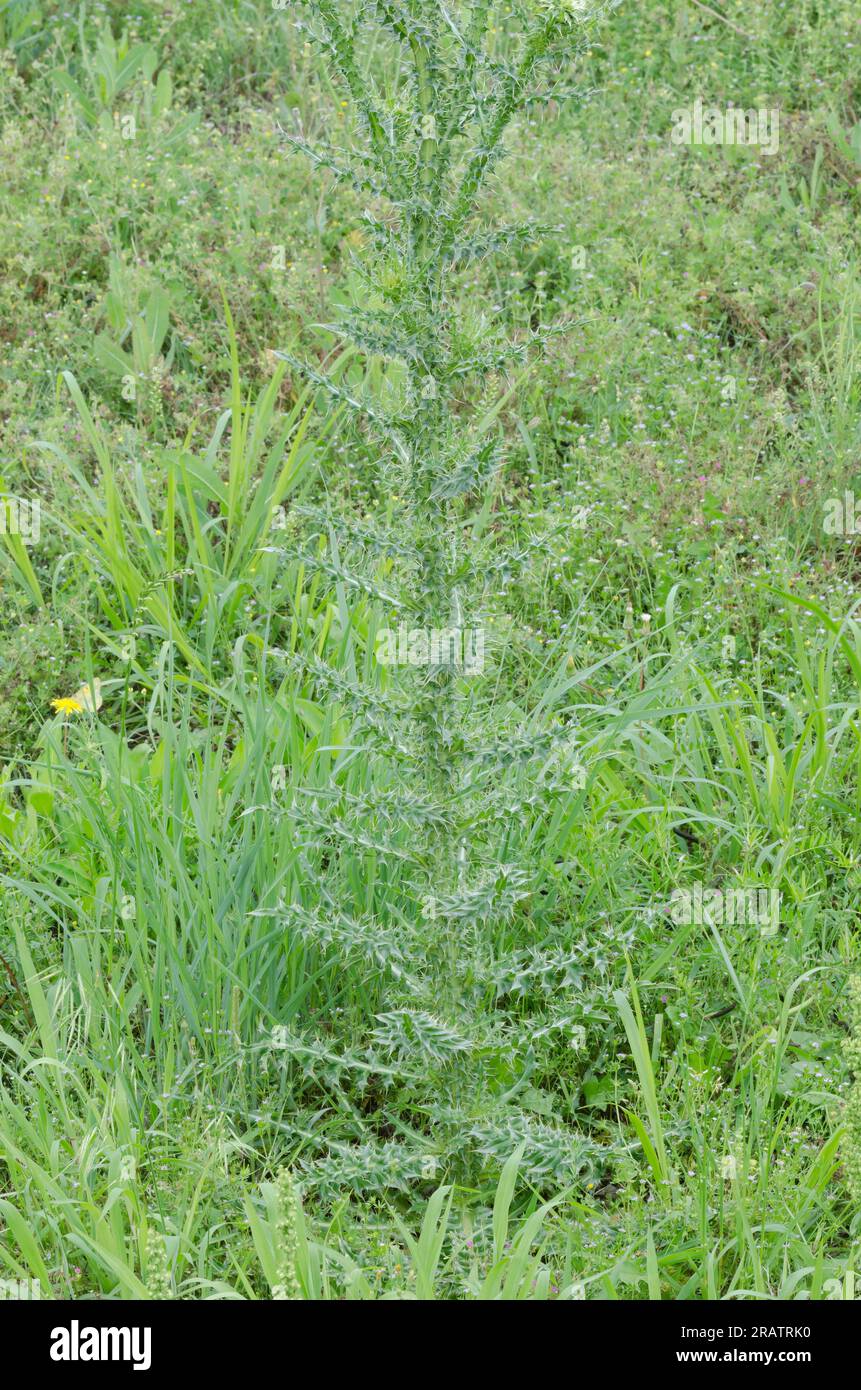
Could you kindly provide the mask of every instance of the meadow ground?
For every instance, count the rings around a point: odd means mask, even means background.
[[[398,681],[373,658],[402,539],[399,490],[345,410],[276,351],[332,366],[347,394],[383,371],[372,352],[335,354],[334,316],[360,298],[353,256],[365,248],[365,198],[284,144],[297,110],[308,139],[349,140],[350,101],[295,22],[303,7],[260,0],[86,5],[0,0],[0,412],[6,521],[0,547],[0,1275],[65,1297],[678,1299],[853,1297],[861,1237],[861,1101],[851,1088],[861,1040],[857,900],[861,879],[861,636],[853,491],[861,479],[861,26],[856,1],[652,0],[615,9],[567,74],[578,95],[531,103],[512,125],[480,204],[487,222],[545,224],[456,270],[454,294],[473,335],[547,336],[542,356],[498,374],[496,395],[462,390],[503,449],[502,468],[458,501],[458,520],[488,547],[503,543],[476,724],[464,757],[492,730],[509,749],[504,779],[486,791],[469,919],[457,935],[439,926],[455,906],[409,898],[402,866],[436,814],[397,773]],[[780,112],[778,148],[675,144],[672,113],[696,103]],[[574,731],[584,774],[560,794],[553,766],[517,749],[543,729]],[[520,16],[501,3],[488,16],[490,51],[504,59]],[[349,546],[377,568],[363,589]],[[369,57],[395,86],[388,50]]]

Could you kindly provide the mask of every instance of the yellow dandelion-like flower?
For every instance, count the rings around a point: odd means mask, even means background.
[[[52,708],[59,713],[67,714],[88,711],[96,711],[101,708],[103,701],[101,691],[102,681],[96,678],[92,683],[83,685],[70,696],[58,698],[51,701]]]
[[[56,712],[66,714],[83,711],[83,705],[73,698],[66,697],[52,700],[51,705]]]

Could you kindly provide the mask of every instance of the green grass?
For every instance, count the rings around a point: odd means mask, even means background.
[[[391,995],[438,948],[434,924],[404,892],[415,824],[386,741],[400,689],[373,661],[374,634],[390,617],[379,597],[398,563],[399,501],[375,469],[374,444],[274,352],[300,353],[356,392],[377,370],[321,328],[353,297],[364,202],[286,152],[278,131],[297,107],[309,138],[347,126],[340,93],[285,13],[264,5],[65,7],[0,3],[0,126],[7,197],[0,212],[0,474],[9,493],[42,499],[40,544],[0,549],[0,1278],[37,1277],[56,1298],[163,1296],[162,1256],[176,1297],[267,1298],[283,1283],[285,1248],[305,1298],[825,1298],[858,1264],[861,1226],[846,1174],[848,983],[859,962],[861,650],[855,541],[822,532],[822,502],[856,485],[861,409],[857,127],[861,94],[846,61],[853,5],[715,5],[743,34],[683,0],[617,10],[576,72],[587,101],[533,106],[512,131],[484,207],[501,224],[530,216],[557,229],[457,272],[461,307],[513,335],[551,326],[548,351],[498,413],[506,459],[497,494],[466,512],[494,562],[505,540],[522,558],[501,575],[484,715],[502,742],[574,729],[587,784],[553,794],[557,770],[524,751],[487,792],[498,814],[482,848],[489,862],[531,864],[529,897],[507,882],[467,942],[471,1015],[455,1024],[420,999],[408,1024]],[[781,107],[780,154],[674,147],[669,112],[695,99],[752,104]],[[695,884],[780,890],[781,930],[670,920],[671,892]],[[346,583],[354,553],[334,553],[325,515],[363,535],[376,567],[367,591]],[[102,707],[65,717],[50,706],[97,677]],[[513,19],[497,6],[494,43],[506,54]],[[302,1193],[298,1210],[284,1198],[286,1168]],[[114,115],[136,115],[136,138],[126,141]],[[389,52],[370,58],[394,85]]]

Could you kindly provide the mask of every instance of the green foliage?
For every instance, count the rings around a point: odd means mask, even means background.
[[[274,1300],[294,1300],[302,1297],[296,1270],[296,1263],[299,1246],[297,1226],[298,1214],[298,1201],[289,1171],[281,1170],[276,1183],[279,1205],[276,1280],[272,1293]]]
[[[288,138],[319,167],[386,204],[364,218],[368,249],[351,260],[358,292],[331,329],[365,358],[365,379],[349,391],[288,352],[277,353],[353,418],[356,442],[366,429],[376,442],[378,485],[392,500],[389,523],[399,543],[387,566],[384,596],[379,568],[361,580],[354,567],[367,552],[379,562],[375,539],[329,515],[320,531],[326,554],[305,563],[378,600],[371,627],[385,628],[387,607],[419,631],[483,632],[493,626],[494,589],[501,573],[517,563],[499,510],[493,537],[484,530],[502,447],[498,412],[515,397],[519,377],[503,376],[541,348],[541,334],[524,344],[489,333],[487,317],[461,310],[455,293],[458,267],[530,234],[525,225],[496,238],[477,219],[482,188],[503,155],[506,128],[544,83],[553,87],[590,32],[580,6],[552,5],[525,14],[517,52],[499,61],[488,46],[488,6],[377,5],[352,13],[334,4],[313,3],[307,33],[321,46],[349,101],[355,125],[347,148],[311,147],[300,133]],[[504,1059],[512,1043],[510,1017],[497,1029],[480,1010],[482,942],[513,929],[536,885],[533,844],[518,844],[503,823],[522,796],[534,819],[570,825],[581,797],[564,776],[544,796],[526,795],[508,756],[507,739],[524,738],[528,757],[548,753],[559,725],[549,701],[536,721],[527,711],[499,739],[499,717],[487,700],[494,681],[432,651],[421,662],[384,673],[386,766],[377,776],[397,780],[398,800],[391,817],[381,803],[366,806],[377,828],[364,839],[322,814],[311,829],[338,833],[325,841],[330,856],[366,847],[386,878],[368,929],[384,939],[394,925],[424,912],[427,929],[411,939],[408,965],[386,958],[375,984],[378,1026],[370,1033],[368,1063],[380,1053],[395,1070],[387,1077],[388,1106],[422,1113],[442,1160],[475,1177],[468,1121],[479,1116],[504,1133],[520,1109],[505,1102]],[[369,76],[365,54],[377,35],[392,48],[395,89]],[[356,671],[372,677],[345,695],[355,704],[370,698],[381,677],[367,645]],[[565,1171],[570,1139],[559,1129],[554,1169]],[[316,929],[299,900],[292,919],[300,931]],[[405,1158],[423,1139],[399,1126]],[[400,824],[411,828],[408,851],[388,832]],[[469,414],[457,405],[464,393],[478,404]],[[501,648],[491,651],[494,665],[510,660]],[[344,945],[349,960],[357,934],[354,927]],[[532,930],[553,930],[535,914]],[[335,959],[341,942],[330,934]],[[367,809],[353,800],[354,817]]]
[[[861,1205],[861,978],[853,976],[849,985],[851,1011],[850,1018],[851,1033],[845,1044],[846,1059],[853,1076],[853,1082],[846,1108],[845,1165],[848,1183],[855,1206]]]
[[[597,26],[572,5],[213,5],[65,10],[1,3],[4,199],[0,214],[0,383],[6,495],[42,498],[41,544],[3,536],[0,718],[0,1265],[62,1297],[299,1298],[815,1298],[853,1289],[858,1260],[854,1056],[845,980],[857,972],[859,627],[854,539],[821,533],[821,499],[855,485],[859,434],[856,115],[844,78],[853,7],[720,5],[725,19],[684,3],[624,6]],[[767,170],[735,151],[677,151],[666,138],[669,110],[697,95],[749,105],[764,91],[781,110],[781,150]],[[697,883],[781,891],[781,928],[773,939],[737,923],[671,923],[671,891]],[[484,670],[387,663],[385,635],[459,626],[484,632]],[[100,708],[50,709],[99,679]]]

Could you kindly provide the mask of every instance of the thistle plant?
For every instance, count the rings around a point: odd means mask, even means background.
[[[298,1198],[290,1172],[286,1168],[280,1170],[276,1182],[278,1213],[276,1255],[276,1283],[271,1294],[274,1300],[299,1300],[302,1296],[301,1288],[296,1271],[296,1264],[298,1249]]]
[[[481,216],[483,192],[504,155],[506,131],[532,100],[560,93],[602,7],[561,0],[514,7],[512,50],[494,53],[491,4],[418,0],[346,5],[335,0],[310,0],[302,27],[323,52],[343,95],[349,131],[342,147],[313,145],[300,130],[284,134],[321,171],[365,198],[361,248],[351,257],[351,299],[328,329],[344,347],[338,370],[330,373],[289,351],[276,354],[313,384],[346,421],[346,447],[371,454],[379,493],[387,499],[388,527],[343,522],[324,508],[294,509],[284,556],[326,576],[359,605],[343,630],[355,681],[315,660],[293,659],[294,694],[327,699],[349,722],[336,797],[294,781],[278,809],[293,820],[306,874],[322,882],[327,914],[308,910],[300,874],[282,908],[292,942],[324,951],[328,959],[366,959],[378,1026],[350,1055],[295,1034],[281,1045],[301,1063],[358,1080],[380,1118],[380,1149],[361,1153],[344,1145],[325,1159],[346,1183],[382,1166],[390,1182],[434,1177],[439,1166],[501,1160],[525,1138],[533,1176],[576,1173],[589,1146],[504,1098],[520,1084],[510,1056],[521,1045],[525,1069],[537,1043],[514,1036],[478,1003],[504,994],[503,976],[543,971],[558,984],[572,966],[561,922],[541,921],[532,906],[544,856],[541,827],[569,834],[585,787],[571,734],[555,711],[494,710],[498,662],[513,659],[501,636],[500,601],[513,574],[533,557],[517,548],[504,523],[505,436],[499,418],[545,342],[542,331],[507,337],[476,307],[461,308],[463,269],[541,237],[545,230],[530,222],[493,228]],[[547,1024],[551,1034],[567,1027],[563,1009]]]
[[[146,1285],[149,1296],[154,1300],[170,1300],[174,1298],[169,1262],[164,1237],[151,1225],[147,1231],[146,1244],[146,1264],[147,1272]]]
[[[844,1044],[845,1057],[853,1078],[844,1116],[846,1131],[844,1143],[844,1165],[850,1194],[855,1205],[861,1205],[861,976],[853,976],[849,983],[850,1019],[850,1034]]]

